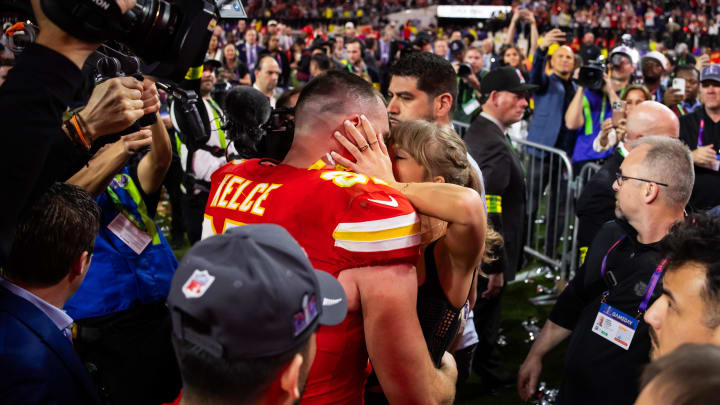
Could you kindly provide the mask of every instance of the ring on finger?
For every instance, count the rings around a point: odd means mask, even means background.
[[[375,142],[371,142],[367,145],[371,147],[372,146],[378,143],[378,141],[373,141]]]
[[[362,147],[358,149],[360,150],[358,151],[363,152],[366,150],[370,147],[370,144],[367,144]]]

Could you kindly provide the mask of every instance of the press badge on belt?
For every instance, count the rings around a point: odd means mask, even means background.
[[[626,350],[628,350],[638,326],[639,320],[619,310],[614,308],[606,303],[602,302],[598,313],[592,328],[592,331],[609,341]]]

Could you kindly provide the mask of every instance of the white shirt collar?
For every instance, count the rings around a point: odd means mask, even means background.
[[[505,133],[505,129],[504,127],[496,118],[489,114],[483,111],[479,114],[481,115],[495,124],[500,128],[501,132]]]
[[[62,310],[56,307],[39,297],[23,288],[16,285],[7,280],[0,278],[0,285],[15,295],[28,301],[45,314],[56,326],[61,332],[72,325],[73,319]]]

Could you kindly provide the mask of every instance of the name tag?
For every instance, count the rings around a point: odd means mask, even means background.
[[[108,229],[134,251],[138,256],[145,249],[152,239],[147,233],[139,229],[120,212],[108,225]]]
[[[480,107],[480,103],[479,102],[476,98],[472,98],[471,100],[462,105],[463,110],[466,115],[471,115],[474,111]]]
[[[605,339],[622,348],[628,350],[638,325],[639,321],[635,318],[626,314],[623,312],[614,308],[603,302],[600,308],[592,328],[592,331]]]

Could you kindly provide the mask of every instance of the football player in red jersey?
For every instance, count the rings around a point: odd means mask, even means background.
[[[275,223],[284,226],[306,251],[314,267],[333,274],[344,287],[348,298],[349,313],[342,325],[318,328],[316,360],[311,369],[303,399],[304,404],[361,404],[363,388],[368,371],[368,356],[390,402],[420,404],[451,403],[454,397],[456,370],[451,356],[446,353],[439,368],[435,368],[428,353],[416,313],[417,279],[414,265],[417,261],[420,241],[420,222],[412,206],[404,196],[379,179],[355,173],[337,170],[331,152],[343,153],[345,149],[337,139],[336,131],[347,132],[351,126],[368,128],[364,132],[372,135],[356,146],[363,151],[380,147],[374,127],[380,135],[389,132],[388,118],[382,97],[369,83],[346,71],[331,71],[315,78],[301,92],[296,108],[295,134],[291,149],[282,163],[259,159],[230,163],[213,174],[210,195],[206,208],[203,236],[221,233],[227,228],[252,223]]]

